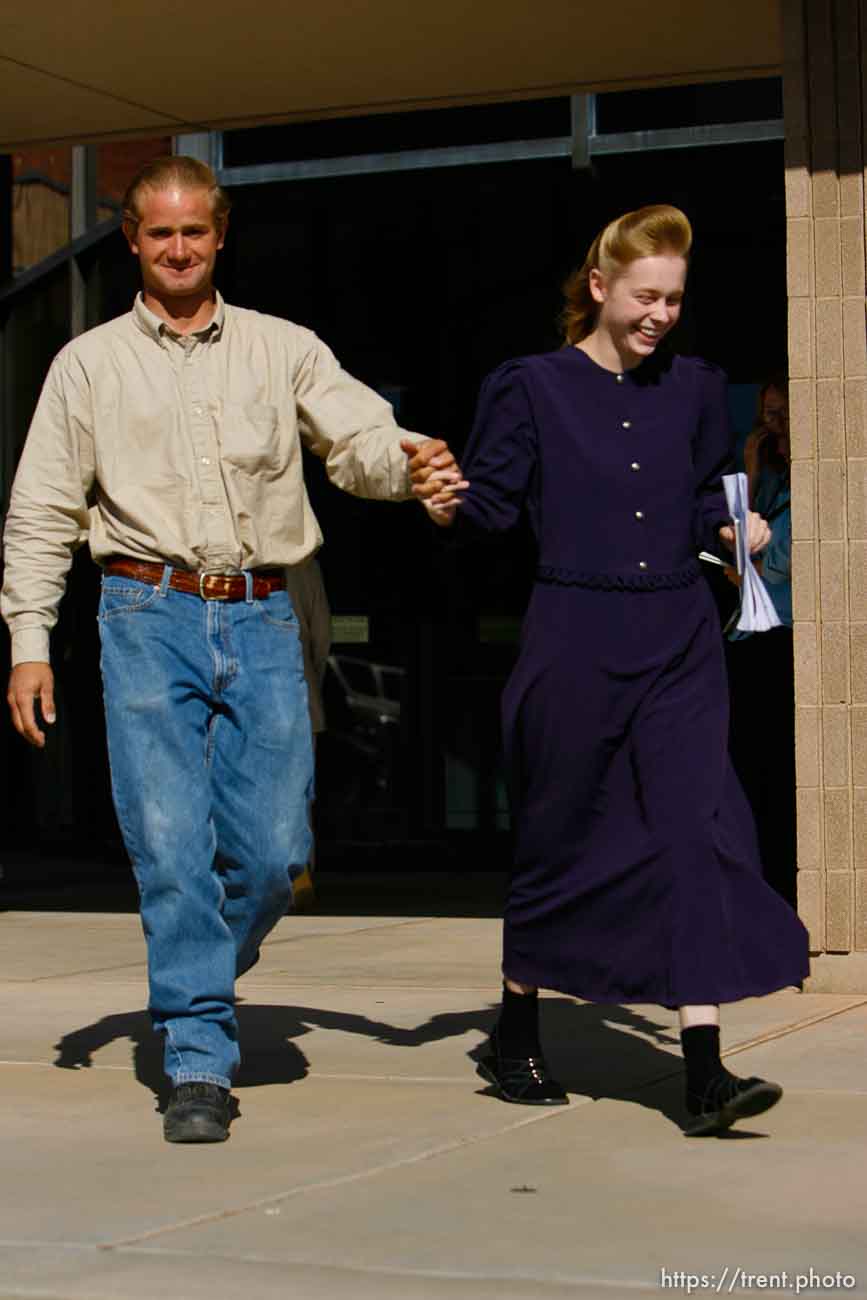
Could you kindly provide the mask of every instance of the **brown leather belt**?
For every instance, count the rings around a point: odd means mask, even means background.
[[[172,569],[168,585],[172,589],[199,596],[205,600],[238,601],[246,598],[247,586],[244,574],[226,574],[211,572],[198,573],[182,569]],[[156,586],[161,584],[165,568],[162,564],[122,559],[112,559],[104,565],[104,574],[127,577]],[[252,595],[254,599],[262,599],[279,590],[285,590],[285,572],[281,569],[261,569],[252,572]]]

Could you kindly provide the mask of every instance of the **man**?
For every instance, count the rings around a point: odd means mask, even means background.
[[[459,477],[445,443],[403,433],[386,402],[342,371],[332,353],[309,331],[277,318],[227,306],[213,287],[214,264],[227,232],[228,202],[210,168],[188,157],[152,161],[134,179],[124,201],[124,233],[140,264],[143,287],[130,313],[76,338],[57,355],[48,373],[16,477],[6,528],[2,612],[11,630],[13,656],[8,698],[15,728],[33,745],[44,745],[42,726],[55,719],[48,647],[73,550],[86,538],[104,572],[100,619],[107,730],[115,807],[140,890],[153,1022],[165,1036],[165,1070],[173,1085],[163,1127],[168,1142],[212,1142],[228,1137],[230,1083],[239,1063],[234,998],[235,976],[255,964],[262,940],[287,909],[291,877],[308,861],[312,750],[297,621],[285,586],[285,570],[313,553],[322,539],[303,486],[300,442],[324,459],[331,481],[355,495],[400,501],[415,492],[430,507]]]

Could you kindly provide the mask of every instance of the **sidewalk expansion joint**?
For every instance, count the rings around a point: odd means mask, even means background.
[[[567,1287],[573,1296],[576,1288],[658,1294],[659,1283],[631,1278],[605,1278],[581,1274],[511,1272],[504,1274],[452,1269],[415,1268],[381,1264],[348,1264],[300,1256],[276,1256],[243,1250],[237,1254],[210,1253],[207,1259],[233,1267],[257,1265],[280,1271],[289,1268],[305,1269],[318,1274],[341,1274],[348,1277],[382,1278],[453,1283],[499,1284],[512,1288],[516,1283],[541,1287],[553,1295]],[[82,1255],[97,1254],[106,1249],[96,1244],[35,1239],[8,1240],[0,1239],[0,1249],[70,1252]],[[201,1253],[188,1249],[165,1249],[142,1246],[123,1246],[116,1249],[118,1259],[177,1260],[201,1260]],[[67,1293],[34,1291],[29,1286],[27,1291],[15,1292],[23,1298],[33,1296],[35,1300],[65,1300]],[[739,1290],[734,1294],[745,1294]]]
[[[135,961],[116,964],[95,968],[87,968],[70,971],[63,971],[52,974],[21,978],[17,978],[13,976],[5,976],[3,981],[19,985],[34,984],[40,982],[60,981],[98,974],[108,973],[137,968],[141,970],[143,978],[146,977],[146,966],[144,958]]]
[[[603,1278],[581,1274],[574,1275],[561,1273],[543,1274],[514,1271],[506,1274],[472,1272],[461,1270],[416,1269],[382,1264],[343,1264],[300,1257],[279,1257],[246,1252],[235,1255],[210,1254],[209,1259],[233,1263],[267,1265],[279,1268],[308,1268],[317,1272],[444,1282],[497,1283],[508,1286],[518,1283],[544,1287],[548,1290],[570,1288],[570,1294],[574,1294],[573,1287],[591,1287],[606,1290],[622,1290],[659,1294],[659,1282],[635,1279]],[[129,1247],[118,1251],[119,1256],[139,1256],[172,1259],[201,1259],[201,1254],[191,1250],[158,1250],[146,1247]],[[734,1294],[746,1294],[740,1290]]]
[[[425,924],[435,921],[452,918],[421,917],[419,918],[403,918],[385,919],[374,924],[362,925],[354,929],[318,931],[308,934],[300,933],[285,937],[269,938],[262,948],[263,955],[271,948],[306,941],[341,938],[345,936],[354,936],[375,931],[392,930]]]
[[[98,1250],[115,1251],[179,1231],[228,1220],[253,1211],[281,1204],[299,1196],[364,1182],[380,1175],[406,1168],[495,1139],[533,1124],[554,1121],[569,1111],[568,1107],[549,1108],[489,1133],[451,1140],[419,1153],[362,1170],[296,1186],[246,1203],[182,1220],[114,1241],[98,1243]]]

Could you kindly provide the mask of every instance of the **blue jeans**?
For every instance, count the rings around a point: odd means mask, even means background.
[[[256,962],[260,943],[286,911],[291,895],[291,878],[302,871],[311,851],[307,807],[313,779],[312,745],[297,619],[285,591],[253,601],[249,577],[246,601],[209,601],[168,588],[168,566],[159,587],[117,576],[104,577],[99,616],[108,743],[115,808],[140,891],[142,923],[147,942],[150,1010],[156,1029],[165,1034],[165,1070],[174,1083],[205,1081],[228,1087],[240,1061],[234,1002],[234,978]]]

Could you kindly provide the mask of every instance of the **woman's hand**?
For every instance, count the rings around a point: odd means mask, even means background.
[[[764,518],[752,511],[747,511],[747,550],[750,555],[764,549],[769,544],[772,534],[771,530]],[[730,525],[724,525],[719,530],[719,537],[730,549],[734,549],[735,539],[734,528]]]
[[[454,523],[455,515],[461,501],[460,492],[469,486],[467,481],[461,479],[456,482],[442,482],[438,491],[432,496],[421,501],[431,521],[439,527],[449,527]]]

